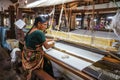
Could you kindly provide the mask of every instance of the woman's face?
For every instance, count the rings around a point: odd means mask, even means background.
[[[43,23],[40,23],[39,21],[38,25],[38,29],[42,30],[42,31],[46,30],[47,26],[47,22]]]

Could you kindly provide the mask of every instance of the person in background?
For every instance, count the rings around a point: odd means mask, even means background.
[[[44,50],[43,52],[42,46],[43,46],[47,49],[48,49],[54,46],[54,40],[51,39],[47,39],[45,36],[44,31],[46,30],[48,21],[49,20],[49,16],[42,15],[38,15],[40,16],[36,17],[32,28],[28,31],[25,37],[25,44],[24,49],[22,55],[22,64],[24,69],[28,71],[27,80],[30,80],[32,71],[39,68],[43,69],[45,71],[52,76],[53,76],[52,66],[49,60],[43,56],[44,54]],[[51,43],[48,43],[49,42]]]

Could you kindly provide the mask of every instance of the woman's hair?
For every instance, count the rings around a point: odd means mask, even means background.
[[[32,27],[26,34],[25,39],[29,33],[32,29],[38,25],[38,22],[43,23],[44,23],[49,20],[50,16],[46,14],[47,15],[40,15],[36,17],[34,23]]]
[[[44,22],[48,21],[49,17],[48,15],[39,15],[39,16],[35,18],[34,25],[35,26],[37,26],[38,22],[42,23],[46,23]]]

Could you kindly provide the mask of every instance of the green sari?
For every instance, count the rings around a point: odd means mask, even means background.
[[[46,40],[45,34],[41,31],[39,30],[37,30],[35,31],[30,34],[29,33],[25,40],[26,46],[27,48],[31,49],[36,50],[36,45],[41,45],[42,47],[42,45]],[[51,63],[48,59],[44,57],[43,71],[44,70],[45,71],[52,76],[53,76],[53,72]]]

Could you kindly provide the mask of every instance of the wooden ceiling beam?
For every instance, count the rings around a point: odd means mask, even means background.
[[[65,2],[65,6],[67,10],[72,9],[73,14],[74,13],[85,12],[92,12],[93,10],[92,9],[88,10],[80,10],[75,7],[80,7],[82,4],[84,6],[92,4],[92,1],[94,0],[87,1],[89,0],[85,1],[87,0],[79,0],[77,1],[66,3]],[[27,9],[28,10],[23,9],[24,13],[25,12],[29,11],[28,12],[30,11],[30,13],[32,9],[32,13],[34,10],[34,12],[38,11],[37,12],[41,11],[39,12],[43,11],[44,12],[48,12],[48,13],[52,11],[53,7],[54,6],[48,6],[46,7],[39,7],[33,8],[29,10]],[[95,9],[95,12],[98,12],[107,11],[105,12],[110,11],[114,11],[118,9],[114,8],[107,8],[109,9],[105,8],[107,9]],[[111,0],[95,0],[95,4],[106,3],[107,3]],[[60,4],[61,5],[56,5],[55,7],[55,11],[58,12],[61,10],[62,5]]]
[[[9,0],[13,3],[19,2],[18,1],[18,0]]]
[[[103,12],[116,11],[118,9],[116,8],[108,8],[104,9],[96,9],[93,11],[98,12]],[[71,11],[74,13],[78,13],[85,12],[91,12],[91,14],[93,10],[92,9],[88,10],[80,10],[76,9]]]

